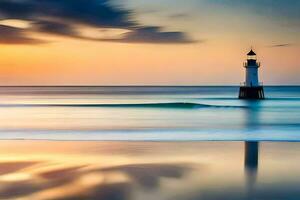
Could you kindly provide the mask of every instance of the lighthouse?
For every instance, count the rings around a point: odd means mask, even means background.
[[[260,64],[261,63],[257,62],[257,57],[255,52],[251,49],[251,50],[247,55],[247,60],[243,65],[246,70],[246,79],[242,86],[240,87],[239,96],[240,99],[264,99],[264,91],[263,86],[259,83],[258,72],[259,67],[260,69]]]

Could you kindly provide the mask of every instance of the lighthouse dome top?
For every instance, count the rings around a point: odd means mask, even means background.
[[[246,55],[251,56],[256,56],[256,54],[251,48],[251,51]]]

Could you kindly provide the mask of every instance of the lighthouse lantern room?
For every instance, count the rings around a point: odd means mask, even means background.
[[[241,99],[264,99],[264,93],[263,86],[259,83],[258,72],[259,67],[260,69],[260,64],[257,60],[256,54],[251,48],[251,50],[247,55],[247,60],[244,64],[244,66],[246,70],[246,79],[244,83],[240,88],[239,97]]]

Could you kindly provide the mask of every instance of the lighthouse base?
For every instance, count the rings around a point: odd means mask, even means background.
[[[239,95],[239,99],[262,99],[266,98],[264,96],[264,91],[263,86],[251,87],[244,86],[240,87]]]

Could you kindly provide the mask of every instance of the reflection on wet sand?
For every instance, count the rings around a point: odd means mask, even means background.
[[[2,146],[1,150],[5,150],[0,154],[0,199],[13,199],[22,197],[23,199],[99,199],[120,200],[135,199],[133,192],[139,188],[145,189],[150,191],[159,190],[161,179],[181,179],[191,168],[190,164],[186,163],[170,161],[162,162],[162,158],[144,159],[140,152],[148,151],[148,149],[139,149],[141,144],[113,143],[84,143],[79,147],[80,142],[44,142],[43,146],[37,142],[7,142],[13,144],[19,144],[19,148],[11,155],[10,147],[6,148]],[[26,152],[25,147],[31,143],[32,152]],[[49,146],[57,146],[52,151]],[[152,146],[159,146],[156,143]],[[80,153],[80,148],[84,153]],[[128,151],[124,152],[125,147]],[[64,149],[59,150],[62,146]],[[22,151],[24,147],[25,152]],[[67,146],[62,145],[67,144]]]
[[[244,163],[245,163],[246,186],[248,190],[247,193],[248,199],[254,199],[255,190],[255,186],[257,178],[258,163],[259,153],[259,143],[257,142],[245,142],[245,159]]]
[[[60,142],[30,141],[0,141],[0,199],[29,199],[40,200],[49,199],[66,200],[70,199],[131,200],[199,200],[237,199],[241,200],[252,199],[261,199],[265,200],[278,198],[283,199],[300,199],[300,193],[297,187],[300,183],[300,158],[295,156],[300,154],[300,145],[296,143],[263,143],[259,144],[255,142],[190,142],[185,143],[127,142]],[[245,152],[242,151],[245,144]]]
[[[81,166],[62,168],[59,169],[51,168],[51,163],[47,166],[42,166],[34,168],[29,168],[25,167],[16,171],[2,175],[1,180],[0,199],[7,199],[21,197],[28,197],[28,199],[112,199],[116,199],[120,200],[131,199],[131,191],[134,184],[139,185],[149,189],[153,189],[159,186],[159,179],[164,177],[169,178],[181,178],[187,167],[174,164],[141,164],[118,166],[107,168],[93,168],[93,166]],[[22,165],[22,163],[15,162],[14,165]],[[44,167],[48,168],[47,171],[42,170]]]
[[[247,172],[256,174],[258,166],[259,148],[259,143],[257,142],[245,142],[245,168]]]

